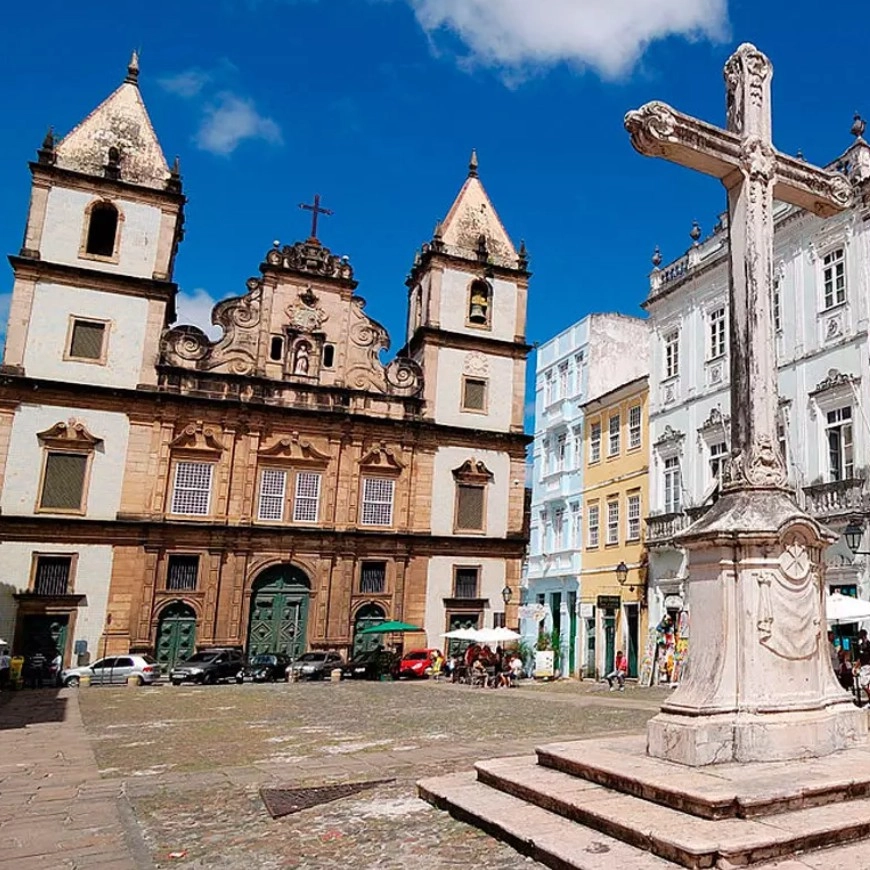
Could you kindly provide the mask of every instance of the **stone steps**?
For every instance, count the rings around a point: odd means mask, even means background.
[[[509,844],[519,852],[554,870],[670,870],[676,870],[676,865],[622,842],[480,783],[475,772],[464,772],[420,781],[417,786],[420,797],[439,808],[447,810],[457,819],[468,823]]]
[[[674,765],[630,752],[621,740],[556,744],[538,750],[538,755],[480,761],[474,771],[419,782],[420,797],[514,846],[519,851],[556,870],[647,870],[751,867],[766,870],[790,870],[870,867],[870,800],[863,787],[870,774],[870,756],[862,750],[805,762],[697,769]],[[572,764],[558,769],[550,763],[574,758],[576,769],[592,764],[613,788],[572,773]],[[720,814],[715,819],[686,811],[687,807]],[[677,805],[663,805],[672,798]]]

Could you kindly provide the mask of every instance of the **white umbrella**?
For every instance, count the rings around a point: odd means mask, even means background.
[[[493,629],[493,635],[497,635],[496,642],[504,643],[519,640],[522,636],[521,634],[505,627],[502,627]]]
[[[449,639],[466,640],[473,641],[477,640],[477,630],[472,628],[466,628],[462,629],[456,629],[442,634],[441,637]]]
[[[859,622],[870,619],[870,602],[840,593],[831,593],[826,596],[826,615],[828,623],[840,623]]]
[[[475,631],[474,640],[480,644],[500,644],[520,638],[522,636],[506,628],[490,628],[488,629],[479,629]]]

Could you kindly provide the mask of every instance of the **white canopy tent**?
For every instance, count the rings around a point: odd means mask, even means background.
[[[831,593],[826,596],[826,613],[827,621],[834,624],[862,622],[870,619],[870,602],[840,593]]]

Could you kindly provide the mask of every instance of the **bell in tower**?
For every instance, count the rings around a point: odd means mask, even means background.
[[[478,279],[472,283],[470,295],[469,314],[469,322],[476,324],[487,324],[489,319],[490,287],[486,280]]]

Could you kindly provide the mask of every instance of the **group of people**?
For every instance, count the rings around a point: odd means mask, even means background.
[[[474,686],[494,688],[515,686],[524,673],[524,665],[519,655],[510,651],[505,651],[499,645],[494,652],[488,645],[473,644],[467,647],[463,656],[453,655],[445,662],[445,671],[453,682],[467,682]]]
[[[25,657],[20,673],[20,682],[16,676],[16,684],[19,688],[22,684],[34,688],[57,685],[62,668],[62,657],[58,651],[50,660],[42,650],[38,649]],[[12,671],[12,658],[8,647],[0,647],[0,691],[5,691],[13,688]]]
[[[831,657],[831,663],[837,678],[841,686],[848,691],[854,691],[856,679],[858,687],[867,697],[867,701],[870,702],[870,640],[866,629],[859,630],[858,641],[855,647],[855,660],[853,660],[848,649],[837,647],[834,641],[834,633],[829,631],[828,636]]]

